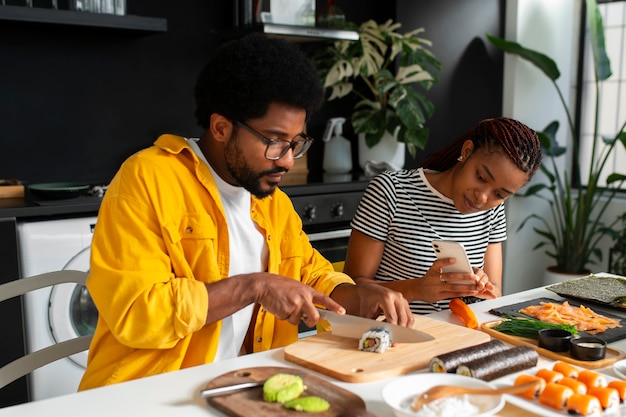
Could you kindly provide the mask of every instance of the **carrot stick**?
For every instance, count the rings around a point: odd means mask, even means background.
[[[464,323],[466,327],[474,329],[478,329],[478,322],[476,317],[474,313],[468,305],[462,300],[458,298],[450,300],[449,306],[451,311]]]

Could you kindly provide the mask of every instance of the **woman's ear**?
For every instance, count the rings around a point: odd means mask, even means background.
[[[474,144],[472,140],[468,139],[467,138],[463,144],[461,151],[461,160],[464,161],[468,159],[468,158],[472,153],[474,149]]]
[[[212,113],[210,120],[210,127],[211,137],[218,142],[226,142],[231,137],[233,129],[233,124],[230,120],[218,113]]]

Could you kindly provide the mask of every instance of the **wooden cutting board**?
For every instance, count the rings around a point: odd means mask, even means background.
[[[300,340],[283,348],[286,360],[342,381],[351,382],[365,382],[379,380],[402,375],[426,368],[431,358],[438,355],[489,341],[491,337],[484,332],[416,315],[413,327],[434,337],[434,340],[420,343],[404,343],[390,348],[382,353],[365,352],[358,349],[358,340],[334,335],[330,333],[320,333]]]
[[[320,397],[330,402],[330,408],[326,412],[311,414],[316,416],[337,417],[347,414],[354,410],[365,410],[366,406],[363,400],[357,395],[321,378],[295,368],[277,367],[254,367],[228,372],[210,381],[205,388],[214,388],[252,381],[262,381],[278,373],[287,373],[302,376],[306,389],[302,395],[312,395]],[[284,408],[281,404],[263,401],[263,388],[260,386],[235,393],[208,398],[207,400],[211,405],[230,416],[237,417],[247,417],[251,416],[260,417],[301,417],[305,414],[310,414]]]

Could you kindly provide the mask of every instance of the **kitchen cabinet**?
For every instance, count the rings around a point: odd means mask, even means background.
[[[102,28],[140,32],[167,32],[167,20],[163,18],[147,17],[132,15],[119,15],[92,13],[67,10],[61,10],[45,8],[14,6],[0,6],[0,20],[8,22],[21,22],[35,24],[41,24],[63,26]]]

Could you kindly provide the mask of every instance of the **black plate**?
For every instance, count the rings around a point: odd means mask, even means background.
[[[594,311],[610,318],[619,320],[622,327],[609,329],[602,333],[594,334],[588,334],[584,332],[579,332],[579,336],[590,336],[599,338],[609,343],[624,339],[626,338],[626,320],[622,317],[610,313],[604,310],[594,308]],[[522,317],[529,317],[518,312],[519,310],[532,305],[538,305],[543,302],[561,303],[566,300],[560,300],[548,298],[537,298],[534,299],[514,304],[491,309],[489,313],[500,316],[508,315]],[[570,305],[578,307],[582,304],[587,306],[589,304],[577,302],[573,300],[568,300]]]
[[[52,182],[48,183],[32,184],[27,187],[30,193],[34,196],[41,199],[56,200],[74,198],[84,194],[89,190],[89,185],[77,183],[63,182]]]

